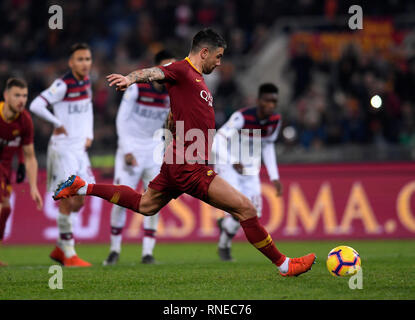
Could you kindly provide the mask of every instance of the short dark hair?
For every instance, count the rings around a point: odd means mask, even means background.
[[[226,49],[227,46],[225,40],[217,33],[213,30],[209,28],[207,28],[200,31],[193,37],[191,49],[192,52],[196,52],[203,48],[203,46],[206,46],[210,48],[222,48]]]
[[[22,79],[16,78],[9,78],[6,82],[6,88],[4,89],[8,90],[12,88],[12,87],[27,88],[28,86],[26,81]]]
[[[75,43],[70,47],[70,51],[69,52],[70,56],[75,52],[78,50],[91,50],[88,44],[86,43]]]
[[[168,59],[173,59],[176,57],[169,51],[164,49],[160,51],[155,55],[154,60],[155,64],[158,65],[162,62],[161,61]]]
[[[271,93],[277,93],[278,95],[279,90],[277,86],[272,83],[265,83],[261,84],[258,90],[258,96],[259,98],[262,94]]]

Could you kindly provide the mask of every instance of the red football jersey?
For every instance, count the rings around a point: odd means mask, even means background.
[[[215,129],[215,118],[213,106],[213,98],[204,80],[202,73],[194,67],[188,57],[186,59],[159,67],[164,72],[165,78],[165,84],[169,93],[171,110],[176,127],[177,135],[174,131],[173,149],[177,157],[180,152],[178,147],[184,136],[184,152],[191,146],[191,154],[198,159],[204,160],[208,160],[213,138],[213,131],[208,129]],[[180,126],[177,121],[183,121],[183,137],[180,131]],[[192,129],[200,129],[190,132],[188,132]],[[199,143],[203,144],[202,147]]]
[[[0,168],[10,179],[12,159],[14,155],[22,145],[27,145],[33,143],[34,134],[33,129],[33,123],[29,112],[25,110],[18,115],[16,119],[8,121],[4,118],[3,113],[4,102],[0,102]]]

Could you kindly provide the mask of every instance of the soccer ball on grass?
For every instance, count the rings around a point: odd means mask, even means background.
[[[357,251],[350,247],[342,245],[337,247],[333,249],[329,252],[326,264],[329,271],[333,276],[350,276],[356,274],[361,267],[361,260],[359,255]]]

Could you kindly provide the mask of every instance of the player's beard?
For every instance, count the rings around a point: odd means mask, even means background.
[[[207,68],[204,70],[203,71],[204,74],[208,74],[212,73],[216,66],[212,66],[214,67]]]
[[[25,107],[24,103],[20,108],[19,105],[15,106],[11,104],[9,106],[11,111],[12,111],[14,115],[16,115],[20,113],[24,110],[24,105]]]
[[[89,71],[83,72],[85,71],[81,71],[79,72],[74,70],[73,72],[76,77],[82,80],[83,79],[88,75]]]

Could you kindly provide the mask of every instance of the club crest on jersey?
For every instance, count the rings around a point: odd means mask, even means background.
[[[207,172],[207,176],[211,176],[213,174],[213,170],[208,170]]]
[[[207,90],[202,90],[200,93],[200,97],[207,102],[210,107],[213,107],[213,98],[210,92],[205,91]]]

